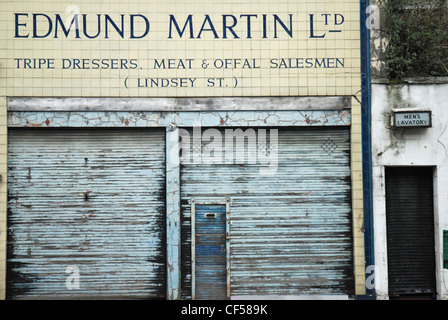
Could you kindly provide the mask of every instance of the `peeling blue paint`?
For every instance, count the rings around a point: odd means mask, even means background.
[[[169,125],[166,130],[166,203],[167,211],[166,220],[167,242],[167,297],[171,300],[176,300],[180,299],[180,249],[181,245],[180,232],[180,186],[179,141],[179,129]]]
[[[8,112],[8,127],[15,127],[129,127],[167,127],[173,123],[178,127],[190,127],[199,125],[203,127],[221,127],[236,126],[241,127],[264,126],[351,126],[351,113],[347,110],[341,110],[333,111],[323,110],[321,111],[251,111],[197,112],[72,112]]]

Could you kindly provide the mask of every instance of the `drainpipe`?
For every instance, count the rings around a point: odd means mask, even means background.
[[[372,182],[372,164],[371,141],[371,96],[370,61],[370,30],[367,28],[366,23],[368,17],[369,0],[360,0],[361,12],[361,24],[360,28],[361,32],[361,51],[362,101],[361,105],[362,123],[363,169],[364,226],[365,246],[365,266],[367,271],[366,276],[366,296],[358,299],[375,299],[375,289],[368,286],[372,281],[371,279],[373,274],[370,266],[374,266],[374,244],[373,221],[373,203],[372,199],[373,195]]]

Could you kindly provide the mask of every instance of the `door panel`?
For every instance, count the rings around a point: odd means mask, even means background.
[[[390,296],[416,294],[435,294],[435,259],[434,236],[433,189],[433,167],[388,167],[386,171],[386,210],[389,292]]]
[[[195,236],[196,240],[195,245],[195,299],[202,300],[226,299],[226,205],[218,205],[196,204],[195,209]]]

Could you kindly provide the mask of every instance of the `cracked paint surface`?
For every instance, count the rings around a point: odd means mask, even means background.
[[[180,173],[179,150],[179,129],[171,125],[166,127],[166,211],[167,216],[166,225],[166,230],[168,238],[172,240],[167,242],[167,295],[170,300],[175,300],[180,299],[180,267],[180,253],[181,239],[179,230],[180,222]]]
[[[337,111],[244,111],[202,112],[77,112],[8,112],[8,127],[15,127],[166,127],[170,126],[185,127],[199,126],[206,127],[228,127],[285,126],[351,126],[351,113],[347,110],[339,110]]]

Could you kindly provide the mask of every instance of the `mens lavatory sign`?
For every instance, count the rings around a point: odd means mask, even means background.
[[[233,96],[348,94],[344,87],[351,87],[349,79],[359,76],[358,48],[359,20],[359,3],[352,1],[327,1],[323,3],[299,1],[232,1],[225,3],[214,1],[175,1],[67,2],[21,1],[7,2],[5,54],[2,64],[7,68],[7,76],[16,80],[6,82],[7,94],[15,95],[111,96]]]

